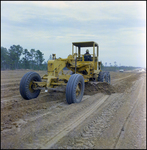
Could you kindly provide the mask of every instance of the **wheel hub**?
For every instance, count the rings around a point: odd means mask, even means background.
[[[77,85],[76,90],[76,97],[78,97],[80,95],[81,91],[81,85],[80,81]]]
[[[34,91],[33,87],[34,89],[34,84],[32,80],[29,85],[29,89],[32,94]]]

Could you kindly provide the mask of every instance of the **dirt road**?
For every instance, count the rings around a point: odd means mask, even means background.
[[[146,73],[134,71],[135,72],[110,72],[111,78],[111,85],[98,83],[93,82],[93,83],[85,85],[85,92],[81,103],[68,105],[66,101],[64,92],[58,92],[46,93],[42,90],[38,98],[30,100],[24,100],[19,93],[19,84],[23,75],[30,70],[19,70],[17,71],[1,71],[1,148],[14,149],[28,148],[37,149],[46,149],[50,148],[57,149],[61,148],[68,149],[78,149],[82,148],[93,149],[97,149],[101,148],[104,149],[108,148],[119,149],[146,149]],[[37,71],[42,77],[46,72],[44,71]]]

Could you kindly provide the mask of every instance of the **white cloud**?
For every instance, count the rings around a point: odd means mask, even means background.
[[[2,15],[9,15],[10,18],[15,20],[22,21],[29,17],[30,18],[34,17],[38,15],[42,17],[46,15],[46,16],[55,15],[57,14],[62,17],[64,16],[66,17],[75,19],[80,21],[93,20],[109,20],[114,19],[114,20],[118,19],[122,19],[127,16],[128,17],[134,17],[145,18],[145,2],[134,1],[130,2],[124,1],[126,2],[118,2],[113,1],[109,2],[109,1],[105,2],[93,1],[94,2],[88,1],[38,1],[13,1],[11,2],[2,2],[2,6],[6,4],[11,4],[11,7],[7,8],[5,6],[5,10],[2,8],[5,13],[2,13]],[[13,11],[11,10],[14,9]],[[56,11],[51,11],[54,10]]]
[[[33,48],[40,49],[44,54],[46,61],[52,51],[57,53],[57,56],[61,57],[66,58],[71,50],[71,42],[82,41],[96,41],[100,46],[100,59],[107,61],[122,61],[128,64],[133,65],[137,65],[136,60],[137,56],[142,59],[142,55],[138,53],[144,54],[146,50],[145,51],[146,33],[146,2],[141,1],[73,1],[6,1],[1,1],[1,42],[2,46],[7,47],[13,44],[20,44],[22,47],[30,49]],[[128,55],[132,55],[132,62],[128,57]],[[144,57],[143,60],[142,65],[144,65],[145,59]],[[123,64],[122,62],[119,63]]]

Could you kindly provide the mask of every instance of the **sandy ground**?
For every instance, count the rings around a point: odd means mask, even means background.
[[[68,105],[66,101],[64,92],[54,92],[46,93],[42,90],[38,98],[30,100],[24,100],[19,93],[19,84],[21,79],[24,74],[31,70],[16,70],[14,71],[1,71],[1,149],[22,149],[26,148],[35,149],[46,149],[50,148],[55,149],[84,149],[82,148],[92,149],[146,149],[146,72],[141,72],[137,71],[131,72],[110,72],[111,78],[111,86],[105,83],[101,84],[96,82],[85,84],[85,91],[81,103]],[[42,75],[46,74],[46,71],[35,71],[38,73],[42,76]]]

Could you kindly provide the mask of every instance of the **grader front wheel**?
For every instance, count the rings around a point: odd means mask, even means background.
[[[20,88],[19,88],[21,96],[25,99],[28,100],[35,98],[37,98],[40,93],[40,90],[34,90],[34,86],[33,81],[41,81],[41,78],[39,74],[35,72],[29,72],[25,74],[22,78],[20,82]]]
[[[66,88],[66,100],[68,104],[74,103],[78,103],[81,102],[84,92],[85,85],[83,76],[79,74],[74,74],[69,78]]]

